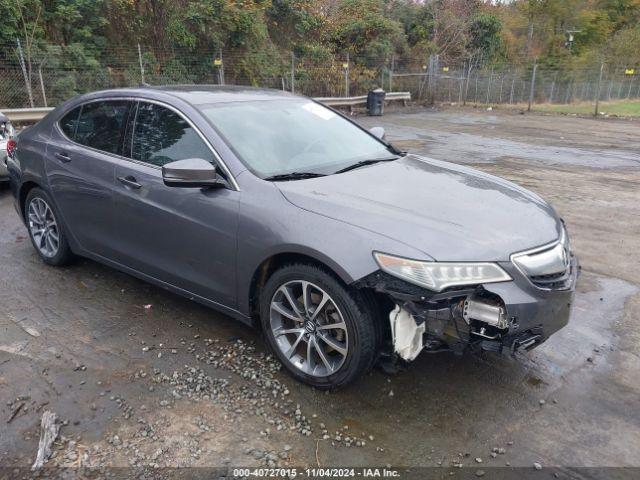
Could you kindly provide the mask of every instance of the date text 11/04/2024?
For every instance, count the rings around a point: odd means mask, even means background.
[[[401,473],[397,470],[388,468],[329,468],[307,468],[303,469],[291,468],[249,468],[233,469],[233,477],[240,477],[244,478],[253,477],[264,478],[268,477],[275,478],[295,478],[299,476],[307,478],[355,478],[359,477],[364,478],[399,478]]]

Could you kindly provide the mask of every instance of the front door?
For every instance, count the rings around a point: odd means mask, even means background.
[[[236,308],[236,256],[239,192],[224,188],[208,189],[167,187],[162,181],[161,166],[169,162],[189,158],[202,158],[215,163],[213,153],[197,133],[181,115],[161,105],[141,102],[132,116],[126,139],[130,160],[121,160],[115,168],[115,211],[119,234],[113,248],[117,250],[115,261],[169,284],[231,308]]]

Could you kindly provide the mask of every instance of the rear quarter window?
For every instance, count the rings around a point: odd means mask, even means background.
[[[81,106],[75,108],[65,115],[59,122],[60,127],[64,134],[70,139],[74,140],[77,125],[81,110]]]

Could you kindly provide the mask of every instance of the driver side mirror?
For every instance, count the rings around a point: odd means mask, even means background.
[[[385,131],[386,130],[382,127],[378,126],[370,129],[369,132],[379,139],[382,140],[386,140]]]
[[[198,188],[218,186],[222,186],[223,183],[217,174],[215,166],[203,159],[199,158],[192,158],[171,162],[162,166],[162,175],[165,185],[172,187],[183,187]]]

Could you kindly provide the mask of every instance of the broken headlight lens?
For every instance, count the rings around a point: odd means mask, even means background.
[[[373,252],[374,257],[382,270],[394,276],[434,291],[440,291],[452,286],[474,285],[479,284],[500,282],[512,279],[498,264],[485,262],[480,263],[456,262],[430,262],[407,259],[378,252]]]

